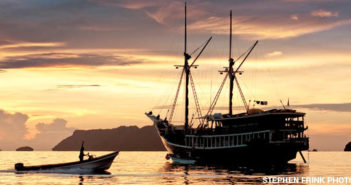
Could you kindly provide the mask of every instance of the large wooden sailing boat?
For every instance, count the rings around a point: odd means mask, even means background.
[[[236,61],[232,57],[231,51],[232,35],[232,13],[230,12],[229,66],[220,72],[225,76],[215,97],[206,115],[202,115],[193,80],[190,69],[198,67],[194,64],[212,38],[208,40],[194,60],[189,64],[191,57],[187,52],[186,3],[185,6],[185,28],[184,65],[177,65],[176,68],[183,68],[174,102],[167,118],[163,119],[150,112],[146,114],[153,122],[165,147],[169,153],[168,156],[175,162],[187,163],[202,162],[225,162],[280,163],[285,163],[295,158],[298,151],[305,162],[301,151],[309,149],[309,139],[303,132],[308,128],[304,126],[304,119],[305,113],[290,109],[275,109],[264,111],[260,109],[250,109],[246,101],[237,79],[237,75],[243,72],[239,70],[259,41],[257,41],[241,56]],[[172,119],[183,77],[185,77],[185,121],[183,126],[177,126],[172,123]],[[225,83],[229,78],[229,114],[212,113]],[[199,119],[200,124],[195,129],[189,121],[189,80],[191,85],[195,101],[196,109]],[[234,82],[237,87],[246,110],[245,112],[237,114],[232,114],[232,103]],[[239,61],[243,57],[237,68],[233,68],[235,62]],[[264,101],[255,102],[263,105],[268,103]]]

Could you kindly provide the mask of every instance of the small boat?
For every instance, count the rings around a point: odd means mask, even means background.
[[[196,160],[183,158],[180,157],[175,155],[167,154],[170,159],[171,159],[174,164],[179,164],[188,165],[195,164],[196,162]]]
[[[109,154],[94,158],[81,161],[72,162],[55,164],[42,165],[34,166],[24,166],[23,163],[16,163],[15,166],[15,170],[18,172],[32,171],[36,171],[47,172],[45,171],[54,172],[70,172],[71,170],[80,172],[84,171],[85,172],[102,172],[110,168],[111,165],[116,156],[119,154],[119,150]]]

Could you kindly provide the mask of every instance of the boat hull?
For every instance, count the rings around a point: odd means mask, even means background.
[[[255,145],[249,145],[245,147],[226,148],[218,149],[202,149],[188,148],[184,146],[174,144],[169,142],[161,136],[161,139],[165,147],[170,154],[178,159],[190,160],[194,160],[198,163],[224,163],[247,164],[285,164],[289,161],[296,158],[296,155],[298,151],[293,145],[285,144],[264,144],[259,146]],[[174,161],[176,162],[180,160]]]
[[[161,139],[170,156],[180,161],[179,159],[188,160],[194,160],[198,163],[202,163],[206,164],[213,163],[222,163],[226,164],[230,163],[239,164],[237,163],[248,164],[274,164],[278,165],[285,164],[289,161],[296,158],[297,152],[308,150],[309,146],[309,140],[307,137],[293,138],[278,138],[279,135],[274,135],[275,130],[260,130],[241,132],[214,133],[214,131],[195,134],[191,131],[187,133],[180,127],[175,127],[169,124],[164,120],[150,114],[146,114],[154,123],[154,125]]]
[[[61,171],[63,172],[71,170],[75,170],[87,172],[99,172],[109,169],[113,161],[118,154],[119,152],[117,151],[103,156],[88,160],[73,162],[68,163],[52,164],[47,165],[29,166],[25,166],[24,167],[22,163],[17,163],[15,166],[16,171],[20,171],[18,172],[25,171]]]

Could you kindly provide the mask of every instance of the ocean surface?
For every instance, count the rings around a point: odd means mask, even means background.
[[[351,176],[351,152],[303,152],[308,163],[304,164],[300,156],[285,166],[277,168],[273,167],[240,167],[231,165],[227,166],[211,166],[189,165],[175,165],[165,159],[166,152],[120,152],[111,167],[106,174],[81,174],[80,172],[60,173],[16,173],[14,170],[14,164],[18,162],[22,162],[26,165],[31,165],[46,164],[62,162],[69,162],[78,160],[78,156],[79,152],[58,152],[50,151],[46,152],[40,151],[26,152],[0,151],[0,184],[23,184],[27,185],[56,184],[150,184],[154,185],[161,184],[258,184],[264,184],[263,179],[269,177],[338,177],[347,177]],[[98,156],[109,153],[110,152],[89,152]],[[304,183],[308,185],[314,183]]]

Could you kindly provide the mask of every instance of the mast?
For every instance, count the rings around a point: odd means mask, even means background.
[[[229,43],[229,66],[228,70],[230,82],[229,93],[229,115],[232,115],[232,102],[233,94],[234,76],[233,71],[234,59],[232,57],[232,9],[230,12],[230,26]]]
[[[189,117],[188,119],[189,111],[189,96],[188,98],[189,91],[189,87],[188,89],[189,83],[189,79],[190,69],[188,61],[191,57],[188,53],[187,55],[187,14],[186,1],[185,4],[185,17],[184,22],[185,26],[184,27],[184,60],[185,78],[186,78],[185,81],[185,121],[184,128],[185,132],[188,128],[189,124]]]
[[[200,107],[196,93],[194,84],[193,79],[191,75],[190,70],[193,66],[196,69],[198,65],[194,65],[194,64],[208,45],[212,38],[211,36],[208,40],[207,40],[202,48],[190,65],[189,64],[189,60],[191,57],[187,52],[187,13],[186,2],[184,12],[185,14],[184,25],[184,65],[175,65],[176,69],[180,68],[178,67],[183,67],[183,70],[180,77],[180,81],[179,81],[177,90],[176,95],[171,108],[169,120],[171,122],[176,104],[184,73],[185,73],[185,113],[184,130],[186,131],[189,127],[189,82],[191,82],[194,97],[196,106],[197,112],[199,115],[199,117],[203,117],[201,115],[201,111]]]

